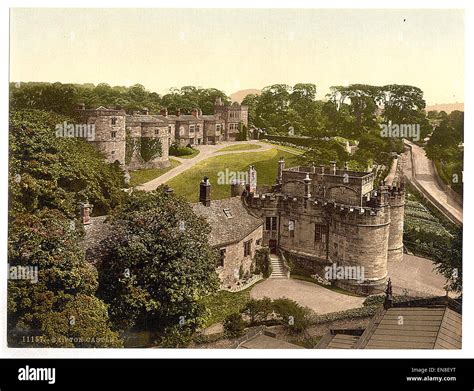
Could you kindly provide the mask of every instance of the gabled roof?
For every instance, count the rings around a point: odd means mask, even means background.
[[[390,308],[382,312],[379,316],[374,318],[365,331],[355,348],[366,349],[461,349],[461,315],[446,306],[435,306],[433,307],[418,307]]]
[[[254,216],[249,213],[242,203],[240,197],[235,197],[219,200],[212,200],[209,207],[200,203],[192,204],[192,208],[196,214],[205,218],[211,227],[211,233],[209,237],[210,244],[216,247],[231,244],[242,240],[254,231],[263,225],[263,221],[259,218]]]

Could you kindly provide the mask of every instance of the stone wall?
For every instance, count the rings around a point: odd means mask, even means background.
[[[223,268],[218,266],[216,270],[224,286],[225,285],[233,285],[238,281],[240,268],[242,264],[244,274],[251,273],[251,267],[254,261],[255,251],[262,246],[256,243],[262,240],[263,233],[261,225],[260,227],[251,233],[241,241],[223,247],[219,247],[218,250],[225,248],[226,252]],[[250,255],[245,257],[244,254],[244,243],[250,240],[251,242],[251,248]]]

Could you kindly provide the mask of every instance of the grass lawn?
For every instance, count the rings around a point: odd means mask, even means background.
[[[216,152],[238,151],[247,150],[253,150],[261,148],[261,146],[259,145],[247,143],[243,143],[245,144],[240,144],[228,146],[218,150]]]
[[[184,159],[191,159],[198,155],[201,152],[197,149],[194,149],[193,147],[193,153],[189,155],[185,155],[179,156],[177,157]]]
[[[247,172],[249,165],[253,164],[257,171],[257,183],[260,185],[271,185],[275,183],[278,166],[278,161],[281,155],[285,158],[287,167],[295,165],[295,161],[296,155],[275,149],[271,149],[263,152],[235,154],[230,154],[213,157],[200,162],[188,170],[168,181],[167,184],[173,189],[175,193],[186,198],[190,202],[198,202],[199,196],[199,184],[204,176],[208,176],[212,185],[211,194],[212,199],[222,199],[230,196],[230,184],[217,184],[218,173],[232,172]]]
[[[165,168],[157,169],[147,169],[132,171],[130,173],[131,178],[130,179],[130,186],[136,186],[145,183],[158,177],[169,171],[173,168],[181,164],[181,163],[174,159],[170,158],[170,166]]]
[[[229,315],[235,312],[239,312],[246,304],[250,299],[250,291],[254,285],[240,292],[235,292],[219,291],[203,299],[202,302],[210,313],[209,317],[206,320],[204,328],[216,323],[221,322]]]
[[[273,143],[270,141],[263,141],[263,143],[271,145],[276,147],[280,149],[281,150],[285,150],[291,152],[293,152],[297,154],[301,154],[305,152],[304,150],[296,147],[287,146],[283,146],[275,143]]]

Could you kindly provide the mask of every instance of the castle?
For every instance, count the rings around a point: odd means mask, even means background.
[[[251,264],[249,257],[258,247],[268,246],[272,252],[278,254],[295,265],[313,272],[323,278],[328,268],[338,267],[361,270],[361,278],[333,278],[333,283],[342,288],[363,294],[369,294],[382,290],[386,282],[388,261],[402,260],[403,252],[403,231],[405,196],[404,185],[374,187],[374,173],[351,171],[346,167],[339,169],[333,161],[329,167],[317,166],[285,168],[285,161],[280,158],[275,186],[266,189],[257,186],[257,172],[250,166],[248,183],[235,183],[231,185],[231,199],[211,201],[210,183],[207,179],[200,183],[200,203],[194,206],[195,212],[206,218],[211,225],[214,239],[212,244],[220,250],[221,258],[217,271],[225,283],[231,283],[241,266],[246,273]],[[229,220],[233,214],[233,209],[238,209],[239,220],[246,214],[259,218],[260,223],[246,215],[246,220],[253,222],[237,229],[238,222]],[[231,259],[225,257],[230,251],[233,255]],[[234,230],[233,234],[227,235],[227,230]],[[243,213],[240,204],[246,209]],[[232,250],[226,249],[231,244]]]
[[[248,108],[235,102],[231,105],[225,105],[219,97],[214,104],[214,115],[203,115],[200,109],[193,109],[191,114],[182,114],[180,110],[173,114],[169,114],[167,109],[162,109],[159,115],[150,115],[147,109],[128,113],[120,108],[115,109],[100,107],[93,109],[87,109],[82,104],[77,111],[79,119],[86,124],[95,126],[95,138],[89,141],[101,152],[105,155],[107,162],[112,163],[117,161],[126,168],[132,170],[144,168],[155,168],[169,166],[169,148],[174,142],[180,146],[193,146],[203,144],[217,144],[223,141],[238,141],[238,136],[248,125]]]

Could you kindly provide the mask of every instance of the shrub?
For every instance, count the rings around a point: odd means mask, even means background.
[[[256,273],[262,273],[263,277],[267,278],[271,275],[272,271],[272,267],[270,259],[270,250],[267,248],[261,248],[256,251],[255,258],[255,269]]]
[[[229,314],[225,319],[223,324],[225,333],[227,337],[232,338],[240,337],[244,334],[245,324],[241,314],[237,313]]]
[[[282,324],[284,325],[290,330],[294,332],[304,332],[311,323],[312,312],[309,308],[301,306],[296,302],[292,300],[288,299],[277,299],[273,301],[273,308],[274,312],[278,315],[280,319]]]
[[[261,322],[265,321],[269,315],[273,311],[272,304],[272,300],[266,297],[259,300],[251,299],[242,310],[241,313],[249,317],[251,325]]]
[[[170,146],[169,151],[169,155],[174,156],[182,156],[191,155],[194,153],[194,149],[193,148],[188,146],[186,147],[182,147],[177,144],[178,143],[174,143]]]

